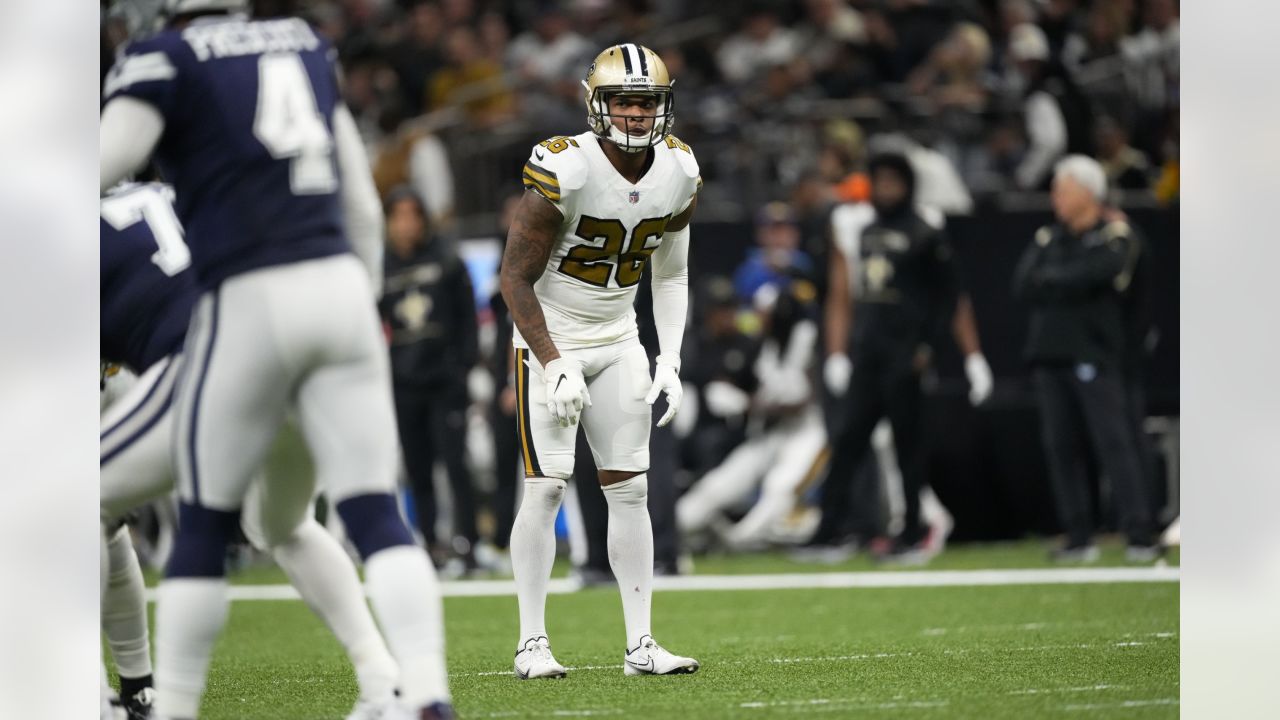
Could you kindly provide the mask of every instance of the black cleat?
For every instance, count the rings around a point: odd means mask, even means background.
[[[155,690],[151,687],[145,687],[130,696],[117,702],[125,711],[128,720],[150,720],[152,716],[152,708],[155,698]]]
[[[437,702],[425,707],[421,709],[418,716],[418,720],[456,720],[456,714],[451,704],[442,702]]]
[[[1086,544],[1082,545],[1065,545],[1050,552],[1050,560],[1055,563],[1064,564],[1092,564],[1098,562],[1100,555],[1099,548],[1093,544]]]

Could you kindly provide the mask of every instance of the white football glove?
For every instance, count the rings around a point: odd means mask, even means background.
[[[810,382],[803,372],[792,368],[784,368],[761,379],[761,386],[758,392],[758,397],[761,403],[771,408],[791,406],[804,402],[810,391]]]
[[[853,366],[849,357],[843,353],[836,353],[827,357],[824,363],[823,371],[824,381],[829,391],[836,396],[843,396],[847,390],[850,382]]]
[[[652,384],[645,400],[651,407],[661,394],[665,393],[668,405],[668,409],[657,423],[658,428],[668,424],[677,415],[683,395],[683,387],[678,375],[679,359],[664,355],[659,355],[656,362],[656,367]]]
[[[991,395],[993,388],[993,376],[990,368],[984,356],[980,353],[973,353],[965,357],[965,372],[970,385],[969,400],[974,407],[981,404]]]
[[[580,363],[561,356],[547,364],[543,371],[543,378],[546,385],[547,406],[559,426],[568,427],[576,424],[583,409],[592,405]]]
[[[735,385],[724,380],[713,380],[706,385],[704,392],[708,412],[715,417],[726,418],[743,414],[749,409],[751,400],[748,394]]]

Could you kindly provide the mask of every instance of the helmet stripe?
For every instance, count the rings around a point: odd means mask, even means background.
[[[641,74],[646,77],[649,77],[649,74],[647,60],[643,47],[632,45],[636,50],[639,60]]]
[[[632,59],[629,50],[630,45],[620,45],[619,49],[623,57],[626,75],[630,76],[634,73]]]

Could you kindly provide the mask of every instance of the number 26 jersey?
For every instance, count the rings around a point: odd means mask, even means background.
[[[667,222],[688,208],[701,183],[696,159],[688,146],[671,135],[653,148],[654,158],[646,174],[634,185],[621,176],[612,165],[591,131],[576,136],[552,138],[535,146],[523,170],[523,186],[551,202],[564,218],[543,275],[534,285],[553,342],[562,349],[602,346],[637,336],[634,302],[640,280],[651,255],[660,247]],[[512,341],[517,348],[529,347],[517,330]]]

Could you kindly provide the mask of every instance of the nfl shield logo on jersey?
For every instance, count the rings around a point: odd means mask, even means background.
[[[631,204],[637,204],[640,198],[640,194],[638,190],[634,190],[629,192],[628,199]]]

